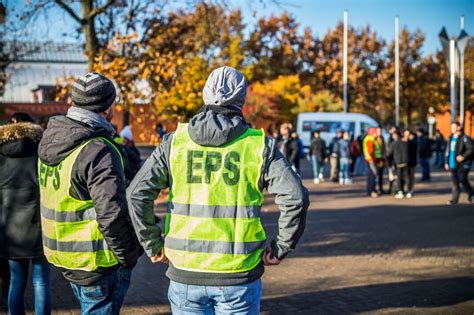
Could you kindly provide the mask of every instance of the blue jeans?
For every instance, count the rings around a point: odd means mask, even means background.
[[[200,286],[183,284],[173,281],[170,282],[168,297],[171,304],[172,313],[175,315],[188,314],[201,314],[205,315],[210,314],[259,314],[260,310],[260,303],[262,292],[262,284],[260,279],[251,283],[232,286]]]
[[[315,157],[316,156],[312,155],[311,158],[313,170],[313,175],[315,179],[319,177],[320,175],[322,178],[324,162],[323,159]]]
[[[443,167],[445,162],[445,152],[443,151],[437,151],[436,153],[436,157],[435,166],[438,167]]]
[[[70,284],[76,297],[79,301],[81,305],[81,314],[93,314],[100,315],[119,314],[124,298],[130,285],[132,269],[118,268],[103,278],[88,286],[83,286],[75,284],[71,282]]]
[[[376,192],[376,178],[378,173],[378,169],[375,163],[371,162],[372,163],[366,163],[367,177],[367,193],[370,197],[371,192]]]
[[[364,175],[365,173],[365,159],[363,155],[361,155],[355,158],[354,175],[357,176]]]
[[[41,315],[51,313],[50,273],[51,269],[51,265],[47,262],[45,258],[39,259],[9,259],[9,264],[11,275],[11,279],[8,297],[8,302],[9,314],[14,315],[21,314],[25,314],[24,305],[24,293],[27,285],[30,260],[32,263],[32,281],[34,290],[35,308],[35,314]]]
[[[427,158],[421,158],[420,157],[419,162],[421,168],[422,176],[421,181],[430,180],[430,170],[429,159]]]
[[[339,161],[340,166],[339,177],[341,179],[350,179],[350,159],[341,157]]]

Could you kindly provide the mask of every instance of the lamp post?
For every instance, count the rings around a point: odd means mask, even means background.
[[[456,58],[455,39],[451,39],[449,43],[449,47],[450,73],[450,92],[451,114],[451,123],[455,123],[457,114],[456,109],[456,99],[455,78]]]
[[[395,119],[395,123],[398,128],[399,126],[399,116],[400,112],[399,95],[399,19],[398,14],[395,18]]]
[[[344,12],[344,21],[343,42],[343,109],[344,113],[348,113],[347,84],[347,62],[348,56],[347,58],[348,50],[348,12],[346,9]]]
[[[459,53],[460,59],[460,70],[459,68],[460,74],[460,122],[461,126],[464,126],[465,117],[464,102],[464,97],[465,95],[464,90],[465,86],[464,71],[464,54],[468,43],[470,39],[470,38],[466,32],[462,29],[460,34],[457,39],[457,45]],[[463,25],[463,21],[461,24]]]
[[[464,54],[469,42],[474,37],[470,37],[464,29],[464,16],[461,16],[460,21],[461,31],[460,35],[456,38],[449,39],[445,28],[443,27],[439,35],[440,40],[442,45],[444,54],[447,60],[449,60],[448,65],[450,72],[450,87],[451,117],[451,122],[455,122],[457,109],[456,106],[456,92],[455,85],[456,73],[459,72],[460,86],[459,107],[460,123],[464,127],[465,120],[464,97],[465,99],[464,59]]]

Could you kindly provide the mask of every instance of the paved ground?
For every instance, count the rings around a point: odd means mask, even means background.
[[[363,195],[364,178],[357,178],[352,186],[340,186],[331,182],[315,186],[309,179],[304,180],[311,193],[311,205],[305,233],[296,252],[283,261],[280,266],[267,268],[264,278],[264,297],[262,303],[262,312],[268,314],[302,313],[311,314],[383,313],[388,314],[474,314],[474,207],[469,205],[445,206],[445,202],[449,199],[449,177],[443,173],[435,173],[430,184],[417,184],[415,199],[395,200],[391,195],[372,200]],[[152,264],[143,257],[134,271],[132,283],[123,310],[123,314],[152,314],[169,312],[166,290],[169,281],[164,277],[165,266]],[[55,312],[59,314],[79,314],[78,305],[65,281],[55,272],[53,279],[53,302]],[[274,235],[277,228],[278,211],[268,197],[262,216],[269,236]],[[32,309],[31,287],[29,288],[27,306]]]

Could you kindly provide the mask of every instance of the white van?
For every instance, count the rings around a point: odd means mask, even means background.
[[[370,127],[378,127],[378,123],[372,118],[364,114],[356,113],[326,112],[308,112],[298,114],[297,127],[297,132],[305,148],[309,148],[313,130],[314,131],[319,130],[321,137],[329,147],[331,140],[335,137],[337,130],[349,131],[355,138],[366,131]]]

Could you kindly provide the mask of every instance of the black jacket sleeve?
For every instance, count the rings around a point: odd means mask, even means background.
[[[106,242],[109,247],[114,253],[122,266],[129,268],[134,267],[140,255],[139,246],[130,221],[126,198],[126,188],[123,168],[121,158],[118,153],[110,144],[106,144],[98,140],[94,140],[83,149],[79,155],[76,162],[77,170],[72,182],[77,181],[76,194],[82,195],[83,199],[92,199],[94,203],[99,229],[103,235]],[[89,194],[89,198],[85,197]]]
[[[310,143],[309,156],[316,155],[314,154],[316,147],[315,139],[312,139]]]
[[[299,146],[296,139],[292,139],[290,140],[288,145],[290,153],[288,159],[291,164],[295,164],[297,160],[299,157],[300,152],[299,151]]]
[[[465,158],[466,162],[472,160],[474,152],[473,143],[472,145],[472,140],[469,136],[465,135],[463,135],[463,139],[462,140],[464,144],[464,149],[462,153],[461,153],[464,158]]]

